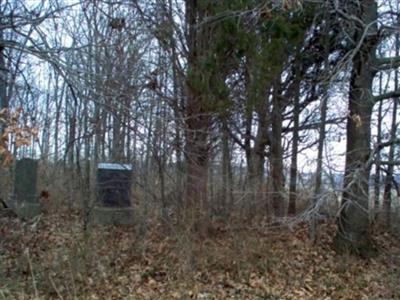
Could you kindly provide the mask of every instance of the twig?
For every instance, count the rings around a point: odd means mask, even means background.
[[[51,275],[49,275],[49,278],[50,282],[52,285],[57,294],[57,295],[60,299],[64,299],[56,286],[53,279]]]
[[[25,249],[25,254],[27,257],[28,262],[32,278],[32,281],[35,294],[35,298],[39,298],[38,296],[38,292],[36,284],[35,275],[33,269],[33,268],[29,254],[29,248]]]

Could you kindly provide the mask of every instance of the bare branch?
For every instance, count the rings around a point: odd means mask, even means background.
[[[373,97],[374,102],[377,102],[385,100],[392,98],[395,98],[400,97],[400,90],[396,90],[394,91],[393,91],[378,95]]]
[[[379,58],[376,61],[375,67],[376,71],[381,71],[398,68],[400,67],[400,56],[396,57]]]
[[[389,165],[396,166],[400,166],[400,161],[398,160],[394,160],[396,161],[380,161],[379,163],[383,165]]]

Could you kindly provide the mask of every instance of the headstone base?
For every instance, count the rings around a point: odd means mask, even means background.
[[[41,205],[38,203],[33,203],[21,202],[23,203],[18,203],[12,207],[12,208],[17,215],[22,218],[27,219],[33,218],[41,214],[42,210]]]
[[[133,209],[130,207],[121,208],[115,207],[109,208],[111,207],[102,207],[96,206],[93,210],[92,215],[92,219],[94,224],[111,225],[132,225],[134,220],[133,215]]]

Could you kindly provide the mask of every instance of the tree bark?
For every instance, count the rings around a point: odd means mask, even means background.
[[[207,30],[207,25],[200,25],[205,17],[201,7],[196,0],[186,0],[186,21],[188,28],[187,38],[188,48],[188,74],[186,80],[186,116],[185,120],[186,130],[185,134],[186,140],[185,150],[186,166],[186,209],[195,213],[197,218],[197,213],[203,213],[207,203],[208,185],[208,176],[209,154],[210,150],[209,143],[209,133],[211,126],[211,115],[207,108],[207,97],[202,89],[203,77],[201,63],[202,55],[204,55],[208,49]]]
[[[373,256],[377,252],[371,240],[369,228],[369,179],[370,167],[368,163],[371,153],[370,147],[371,135],[371,116],[374,103],[372,93],[372,83],[375,74],[372,67],[378,42],[376,21],[377,17],[377,7],[374,0],[360,2],[360,18],[370,26],[366,35],[364,35],[366,28],[358,28],[356,39],[360,43],[360,48],[353,58],[353,66],[351,75],[347,123],[347,141],[344,190],[342,197],[342,207],[338,222],[338,230],[334,243],[336,250],[341,252],[345,251],[355,253],[365,257]]]
[[[284,183],[283,164],[282,134],[282,124],[283,120],[282,115],[282,100],[275,89],[278,87],[274,86],[273,104],[272,115],[272,134],[270,150],[271,182],[272,203],[274,211],[274,215],[277,217],[283,217],[285,214],[284,189],[285,181]]]
[[[388,167],[385,180],[383,200],[383,208],[385,220],[385,226],[389,229],[391,225],[391,211],[392,199],[391,195],[393,186],[394,178],[394,164],[389,164]],[[397,135],[397,126],[398,128],[397,119],[398,104],[399,98],[394,98],[393,102],[392,121],[390,133],[390,140],[395,140]],[[389,148],[388,161],[390,162],[394,161],[395,155],[395,145],[396,144],[392,143]],[[399,56],[399,34],[396,34],[396,56]],[[398,76],[398,72],[399,71],[395,70],[395,90],[399,89]]]
[[[5,60],[5,53],[4,55],[5,48],[3,44],[3,31],[4,30],[0,29],[0,110],[4,109],[8,109],[9,105],[8,103],[7,90],[7,85],[8,73]],[[3,132],[4,128],[3,124],[0,124],[0,136]]]
[[[289,194],[288,215],[296,215],[297,181],[298,172],[297,161],[298,152],[299,136],[299,130],[300,100],[300,79],[297,79],[296,86],[294,87],[296,90],[296,94],[293,99],[294,103],[293,112],[293,126],[292,149],[291,156],[290,177],[289,190]]]
[[[313,199],[313,206],[316,207],[320,198],[321,194],[322,184],[322,173],[323,153],[326,134],[326,119],[327,111],[328,95],[323,95],[321,102],[321,109],[320,107],[321,118],[320,122],[318,146],[317,163],[316,174],[315,187]],[[311,225],[310,236],[312,241],[315,242],[317,239],[317,224],[316,215],[314,214],[311,220]]]
[[[222,140],[222,184],[221,207],[221,212],[224,217],[228,216],[231,208],[229,204],[233,202],[232,185],[232,172],[231,161],[232,157],[229,142],[229,135],[228,130],[225,125],[221,130]]]
[[[377,213],[379,208],[380,202],[380,170],[381,166],[380,161],[381,159],[380,150],[376,155],[375,173],[374,178],[374,207],[375,213]],[[382,110],[383,102],[381,101],[380,100],[379,104],[377,120],[377,145],[381,145],[382,135]],[[380,74],[379,83],[379,91],[381,94],[382,90],[382,74]]]
[[[383,201],[383,209],[385,221],[385,226],[390,229],[391,223],[391,214],[392,198],[392,194],[391,196],[393,186],[394,178],[394,164],[389,164],[387,169],[384,188]],[[390,137],[392,141],[396,138],[397,124],[398,99],[394,99],[394,102],[392,116],[392,121]],[[390,144],[389,150],[388,161],[390,162],[394,161],[395,148],[395,144]]]

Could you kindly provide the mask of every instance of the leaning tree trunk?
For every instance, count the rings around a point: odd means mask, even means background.
[[[368,34],[364,35],[365,28],[358,28],[357,40],[361,43],[360,48],[353,58],[353,67],[351,75],[347,124],[347,142],[344,187],[341,212],[338,221],[338,230],[335,240],[335,248],[340,252],[351,252],[366,257],[373,255],[376,251],[372,242],[369,230],[369,180],[370,166],[369,161],[371,153],[370,147],[371,135],[371,117],[373,109],[372,85],[374,73],[372,66],[378,41],[376,34],[376,26],[370,25],[377,20],[377,7],[374,0],[363,1],[361,9],[361,19],[369,25]]]

